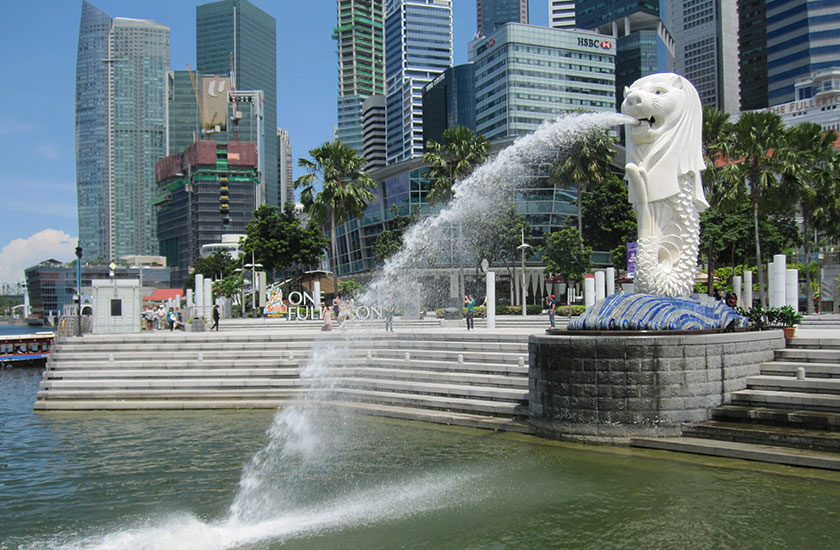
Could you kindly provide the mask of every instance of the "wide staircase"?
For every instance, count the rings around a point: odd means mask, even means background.
[[[36,410],[213,409],[279,408],[292,403],[319,402],[384,416],[528,433],[528,334],[409,329],[387,332],[359,327],[329,332],[252,324],[249,331],[228,322],[222,332],[206,333],[157,332],[125,335],[108,335],[66,339],[54,346],[35,405]]]
[[[801,325],[795,338],[788,340],[785,348],[776,351],[774,360],[761,365],[760,374],[747,378],[747,388],[732,393],[730,403],[715,408],[709,421],[684,424],[681,438],[641,438],[632,440],[631,445],[778,463],[840,470],[840,315],[835,319],[809,319]],[[820,327],[813,331],[808,327]]]

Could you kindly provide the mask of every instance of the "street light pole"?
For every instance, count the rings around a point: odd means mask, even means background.
[[[76,246],[75,252],[77,259],[76,271],[77,293],[77,336],[81,336],[81,272],[82,248],[81,246]]]
[[[526,298],[526,290],[527,286],[525,266],[526,250],[532,246],[524,242],[524,228],[521,228],[521,234],[522,244],[516,247],[521,250],[521,260],[522,282],[521,304],[522,308],[522,315],[524,318],[527,314],[526,309],[527,309]]]

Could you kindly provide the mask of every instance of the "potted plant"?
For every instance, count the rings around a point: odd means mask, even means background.
[[[777,317],[778,321],[781,323],[784,331],[785,338],[788,339],[793,338],[795,331],[795,326],[801,322],[802,316],[789,305],[778,308]]]

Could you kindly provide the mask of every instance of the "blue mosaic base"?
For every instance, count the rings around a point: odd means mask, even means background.
[[[586,310],[584,314],[571,320],[569,330],[696,330],[725,328],[734,320],[736,326],[746,326],[746,320],[724,303],[706,295],[695,294],[685,298],[676,298],[636,293],[612,295]]]

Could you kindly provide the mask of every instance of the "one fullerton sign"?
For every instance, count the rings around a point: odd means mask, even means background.
[[[317,304],[313,296],[308,292],[291,291],[285,300],[283,292],[279,287],[272,286],[267,289],[266,304],[264,311],[265,317],[276,318],[285,318],[290,321],[297,320],[301,321],[308,320],[322,320],[326,309],[328,305]],[[348,315],[360,320],[377,319],[383,319],[382,307],[358,305],[352,307],[344,310]]]

